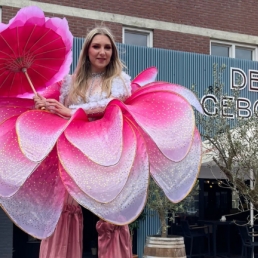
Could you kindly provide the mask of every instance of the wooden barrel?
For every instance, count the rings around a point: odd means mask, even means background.
[[[170,236],[166,238],[158,237],[160,236],[149,236],[147,237],[145,246],[144,250],[144,254],[143,258],[186,258],[185,247],[184,242],[184,238],[180,236]]]

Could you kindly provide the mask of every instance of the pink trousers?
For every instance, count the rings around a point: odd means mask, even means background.
[[[83,227],[83,219],[81,207],[77,205],[67,204],[64,207],[56,228],[54,232],[51,236],[46,239],[42,240],[40,248],[40,253],[39,258],[82,258],[82,247],[83,245],[82,241]]]
[[[106,222],[102,220],[99,220],[96,226],[98,234],[98,258],[132,258],[132,249],[130,235],[128,225],[122,226],[113,225],[113,224]]]

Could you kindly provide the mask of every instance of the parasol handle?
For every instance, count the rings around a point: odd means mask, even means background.
[[[35,95],[37,95],[37,93],[33,85],[27,72],[27,68],[22,68],[22,71],[25,75],[31,87],[31,88]],[[41,110],[45,110],[45,107],[42,107]]]
[[[37,94],[37,93],[31,81],[27,72],[27,68],[22,68],[22,71],[25,75],[33,91],[36,96]]]

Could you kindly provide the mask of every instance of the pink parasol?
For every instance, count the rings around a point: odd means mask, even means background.
[[[68,26],[66,19],[54,18],[45,17],[43,11],[37,7],[31,6],[20,9],[15,17],[10,20],[8,24],[0,24],[0,97],[22,97],[27,95],[32,92],[41,91],[50,85],[60,80],[68,73],[72,59],[71,51],[73,38]]]

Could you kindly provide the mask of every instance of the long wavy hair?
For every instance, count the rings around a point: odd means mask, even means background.
[[[122,80],[121,73],[125,66],[120,59],[117,48],[115,44],[114,38],[111,32],[108,28],[104,27],[96,27],[89,32],[86,36],[84,43],[81,50],[77,66],[73,75],[72,80],[72,86],[69,93],[66,101],[66,105],[75,104],[77,103],[79,98],[80,99],[87,103],[86,94],[89,88],[88,81],[91,76],[91,64],[88,55],[90,45],[93,39],[97,35],[103,35],[107,36],[110,40],[112,48],[112,53],[110,61],[106,68],[104,73],[102,77],[103,82],[102,83],[102,91],[107,93],[107,96],[110,96],[111,92],[111,85],[113,78],[119,76]]]

